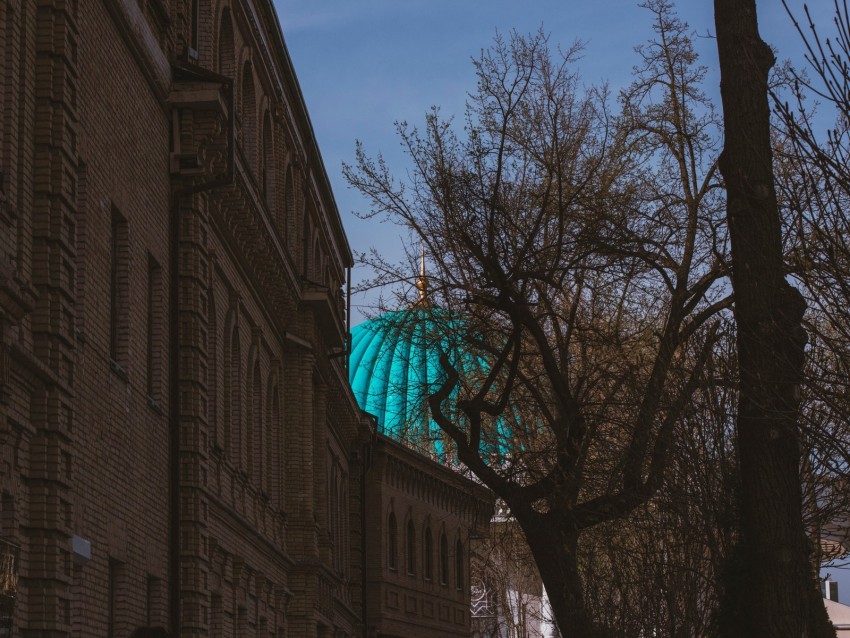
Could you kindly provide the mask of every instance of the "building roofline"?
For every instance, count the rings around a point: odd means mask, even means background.
[[[288,86],[296,100],[293,110],[298,122],[306,134],[305,141],[309,146],[308,160],[312,165],[319,180],[329,208],[328,217],[334,226],[340,246],[345,267],[353,267],[353,254],[342,221],[330,181],[301,88],[285,40],[280,20],[272,0],[258,0],[268,12],[269,22],[274,25],[272,32],[281,62],[285,65],[285,77],[281,80]]]
[[[376,445],[388,447],[395,455],[404,457],[415,464],[422,465],[424,470],[438,474],[443,479],[454,483],[456,487],[468,492],[480,501],[493,504],[495,500],[495,494],[487,487],[475,481],[460,474],[456,471],[391,438],[379,432],[376,435]]]

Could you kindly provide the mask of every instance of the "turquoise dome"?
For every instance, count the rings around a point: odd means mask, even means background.
[[[442,436],[438,427],[430,417],[427,402],[428,395],[436,391],[447,377],[439,363],[440,353],[446,353],[455,364],[464,357],[458,357],[458,323],[450,318],[447,313],[433,308],[414,307],[408,310],[387,313],[360,324],[352,329],[352,348],[349,361],[349,378],[356,399],[362,409],[376,417],[380,432],[418,448],[442,453]]]
[[[470,352],[469,325],[466,320],[441,309],[428,306],[415,306],[410,309],[387,313],[362,323],[352,329],[352,348],[349,360],[349,380],[359,407],[377,418],[378,431],[442,462],[450,462],[452,443],[431,417],[427,398],[439,389],[446,379],[446,374],[439,362],[444,353],[459,373],[460,380],[443,407],[446,415],[464,430],[466,419],[456,412],[456,404],[462,393],[477,392],[489,366],[483,354]],[[519,418],[511,409],[484,425],[482,432],[482,452],[493,458],[503,457],[506,452],[505,442],[512,431],[511,423]]]

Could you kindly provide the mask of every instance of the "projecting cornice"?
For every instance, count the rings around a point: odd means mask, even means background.
[[[384,457],[375,466],[382,471],[385,482],[421,500],[429,503],[464,520],[473,530],[482,531],[493,515],[495,497],[491,491],[479,484],[462,476],[455,471],[422,455],[383,435],[378,435],[374,445],[375,455]]]

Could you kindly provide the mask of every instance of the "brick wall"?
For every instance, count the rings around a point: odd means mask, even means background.
[[[485,530],[492,512],[492,497],[487,490],[385,437],[379,437],[375,444],[373,464],[367,474],[366,519],[367,626],[382,636],[403,636],[411,638],[436,638],[440,636],[470,636],[470,541]],[[424,538],[430,533],[430,552]],[[408,538],[408,523],[412,523],[412,536]],[[395,534],[391,530],[391,516],[395,524]],[[445,537],[445,554],[440,546]],[[426,565],[430,553],[430,566]]]
[[[182,637],[352,636],[362,631],[363,562],[375,521],[363,521],[363,489],[368,456],[368,428],[350,393],[340,351],[345,327],[338,293],[351,257],[299,90],[268,0],[0,0],[2,116],[0,129],[0,533],[19,558],[13,637],[126,637],[139,626],[169,626]],[[451,538],[470,529],[445,503],[418,501],[393,482],[387,497],[416,516],[448,516]],[[465,592],[450,588],[436,596],[453,605],[451,627],[469,628],[457,612],[469,604]]]

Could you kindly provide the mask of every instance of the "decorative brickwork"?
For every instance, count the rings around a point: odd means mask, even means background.
[[[371,635],[412,638],[431,638],[470,635],[469,542],[486,534],[493,509],[493,496],[488,490],[384,436],[379,436],[372,447],[372,464],[366,483],[367,623]]]
[[[35,75],[31,84],[35,101],[35,124],[33,132],[32,271],[32,283],[37,299],[31,315],[33,363],[48,372],[30,391],[30,433],[28,463],[24,476],[30,494],[26,519],[21,521],[25,561],[21,576],[21,598],[32,621],[20,627],[22,636],[48,633],[57,636],[70,636],[71,604],[69,589],[72,573],[72,559],[67,540],[72,534],[73,512],[70,483],[73,478],[73,437],[75,412],[72,402],[75,378],[74,289],[75,238],[79,123],[78,116],[78,9],[76,1],[38,0],[34,18],[29,34],[35,37]],[[28,3],[21,3],[17,11],[27,11]]]
[[[12,622],[12,638],[126,638],[139,627],[163,626],[182,638],[343,638],[365,634],[366,567],[380,571],[381,547],[371,554],[370,488],[405,503],[413,481],[422,481],[414,521],[433,509],[464,544],[475,517],[443,468],[407,471],[420,461],[397,454],[375,469],[369,420],[358,408],[348,384],[344,358],[347,333],[341,291],[352,257],[270,0],[0,0],[0,503],[0,622]],[[443,602],[451,605],[450,635],[462,634],[467,593],[452,590]]]

